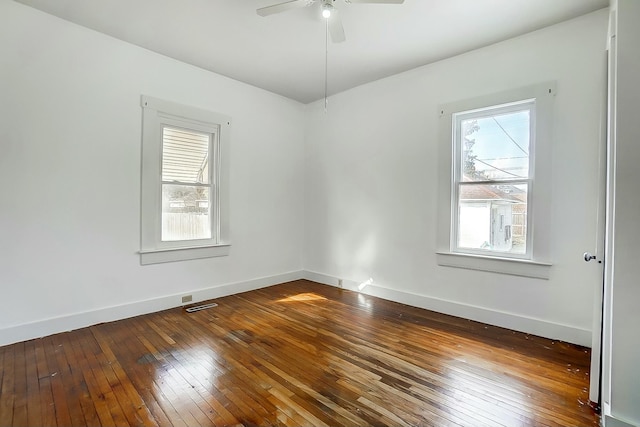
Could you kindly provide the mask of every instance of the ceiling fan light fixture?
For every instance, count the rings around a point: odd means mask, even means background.
[[[322,6],[322,16],[326,19],[330,18],[331,15],[334,8],[332,4],[328,2],[324,2]]]

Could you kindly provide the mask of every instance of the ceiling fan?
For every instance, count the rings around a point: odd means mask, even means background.
[[[290,0],[284,2],[257,9],[257,14],[264,17],[270,15],[287,11],[293,9],[309,6],[315,3],[321,3],[322,16],[327,19],[328,30],[334,43],[345,42],[345,35],[343,26],[340,18],[334,5],[335,0]],[[344,0],[346,4],[353,3],[388,4],[402,4],[405,0]]]

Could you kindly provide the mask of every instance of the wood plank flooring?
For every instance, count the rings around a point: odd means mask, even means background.
[[[589,349],[427,311],[307,281],[296,281],[215,300],[217,307],[189,314],[178,308],[11,345],[0,347],[0,426],[423,426],[598,426],[599,418],[588,405]]]

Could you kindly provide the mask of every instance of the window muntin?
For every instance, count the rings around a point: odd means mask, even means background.
[[[452,246],[454,252],[530,259],[532,246],[528,210],[532,199],[533,173],[534,168],[532,150],[534,145],[535,99],[452,114],[454,145],[453,167]]]

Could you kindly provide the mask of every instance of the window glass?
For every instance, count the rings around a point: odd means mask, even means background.
[[[534,104],[530,101],[506,106],[497,106],[456,114],[456,138],[454,142],[457,146],[456,191],[457,196],[455,230],[455,245],[458,251],[476,253],[497,252],[507,255],[523,256],[527,254],[527,209],[530,180],[531,117]]]
[[[212,239],[210,208],[209,209],[210,187],[167,184],[162,184],[162,224],[161,237],[162,241],[172,241],[206,239]]]
[[[211,134],[202,133],[165,126],[163,127],[162,142],[162,181],[167,182],[200,183],[209,183],[208,168],[209,152],[211,140]]]
[[[505,180],[517,178],[528,178],[529,174],[530,118],[530,109],[503,114],[496,114],[485,117],[474,117],[461,120],[462,154],[462,160],[463,181]]]
[[[526,216],[527,208],[527,184],[510,185],[476,184],[461,185],[459,195],[458,218],[458,248],[516,253],[521,254],[526,253],[527,220]]]

